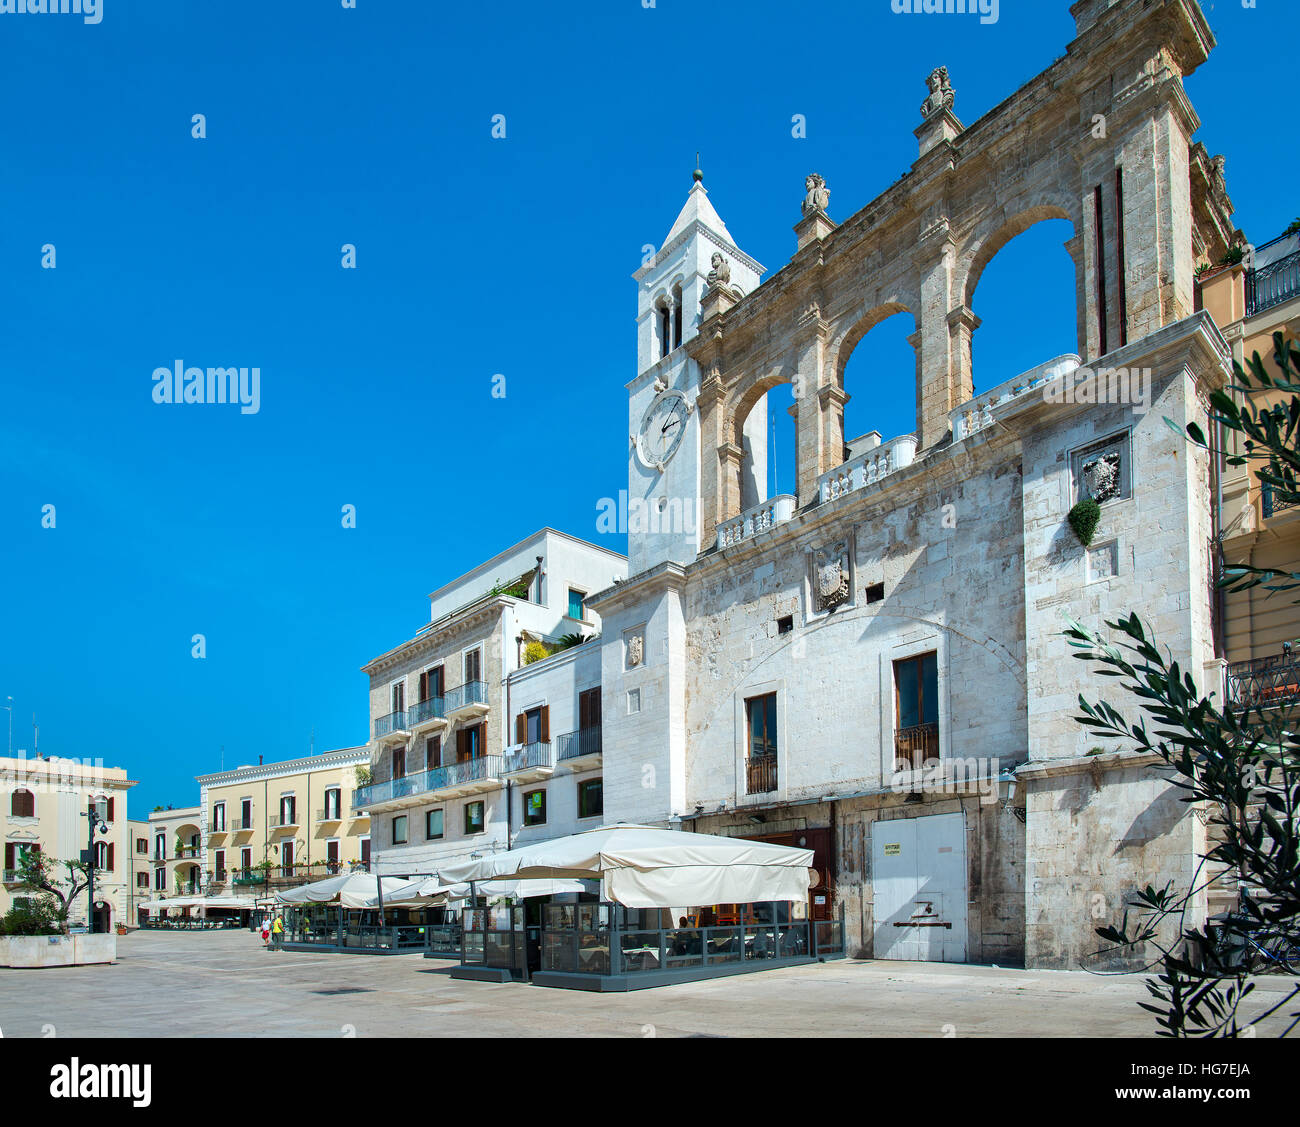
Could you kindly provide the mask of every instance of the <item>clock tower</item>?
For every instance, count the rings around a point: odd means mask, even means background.
[[[708,197],[700,170],[696,170],[689,197],[660,248],[634,276],[638,284],[638,375],[629,385],[628,539],[629,575],[635,575],[664,562],[691,563],[704,546],[700,542],[700,430],[695,403],[700,381],[699,369],[682,345],[698,333],[702,300],[710,285],[724,285],[743,295],[755,289],[765,268],[739,249]],[[745,465],[743,507],[758,504],[766,496],[766,404],[760,401],[745,424]]]

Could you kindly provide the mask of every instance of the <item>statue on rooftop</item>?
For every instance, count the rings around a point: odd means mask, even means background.
[[[926,120],[946,109],[951,110],[955,101],[955,92],[950,81],[948,69],[945,65],[934,70],[926,80],[930,93],[921,106],[922,117]]]
[[[802,206],[803,215],[807,216],[819,211],[824,213],[828,210],[830,192],[823,177],[818,174],[814,173],[807,176],[805,184],[807,196]]]

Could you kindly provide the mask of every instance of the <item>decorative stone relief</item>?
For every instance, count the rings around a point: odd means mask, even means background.
[[[644,634],[639,630],[625,635],[626,668],[631,669],[640,667],[644,660]]]
[[[1121,483],[1120,479],[1121,457],[1117,451],[1111,451],[1083,463],[1083,486],[1088,496],[1100,503],[1116,498],[1120,495]]]
[[[955,102],[955,91],[951,84],[948,70],[946,66],[934,70],[926,80],[930,93],[921,106],[921,112],[923,119],[927,120],[943,110],[952,108]]]
[[[811,215],[819,211],[825,213],[828,209],[830,192],[823,177],[819,174],[813,173],[806,178],[805,185],[807,196],[802,205],[802,213],[806,216]]]
[[[1101,504],[1131,496],[1131,471],[1128,435],[1122,435],[1072,452],[1070,459],[1075,491],[1075,501],[1091,498]]]
[[[848,541],[841,541],[814,552],[814,576],[813,591],[818,612],[831,610],[849,601],[851,594],[851,572]]]

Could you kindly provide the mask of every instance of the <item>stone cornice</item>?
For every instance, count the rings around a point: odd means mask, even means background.
[[[499,596],[461,612],[458,617],[450,621],[444,621],[440,628],[411,639],[365,664],[360,671],[370,676],[382,675],[407,662],[417,659],[421,654],[433,652],[447,644],[450,638],[458,638],[475,628],[491,622],[501,614],[507,606],[515,601],[506,596]]]
[[[335,750],[295,760],[242,768],[195,777],[202,789],[237,783],[266,780],[369,763],[369,750],[367,746]],[[169,816],[182,811],[166,811]],[[202,806],[193,808],[196,813],[201,810]]]
[[[610,612],[630,603],[639,602],[665,591],[684,591],[687,578],[685,566],[671,561],[661,564],[622,583],[587,597],[587,605],[598,611],[604,619]]]
[[[1122,751],[1092,756],[1082,756],[1050,761],[1031,761],[1018,767],[1014,772],[1018,779],[1036,780],[1088,773],[1096,769],[1107,771],[1127,770],[1165,763],[1159,755],[1150,752]]]

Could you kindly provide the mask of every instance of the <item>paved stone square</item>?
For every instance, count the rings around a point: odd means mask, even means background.
[[[371,956],[263,951],[259,936],[242,932],[136,933],[119,940],[119,961],[116,965],[52,970],[0,970],[0,1029],[6,1037],[60,1036],[190,1037],[219,1036],[341,1037],[436,1036],[558,1037],[733,1036],[1146,1036],[1153,1031],[1152,1019],[1135,1004],[1147,998],[1140,975],[1099,977],[1083,973],[913,963],[840,961],[623,994],[605,994],[452,980],[447,973],[453,962],[410,956]],[[1259,989],[1273,992],[1281,985],[1265,981]]]

